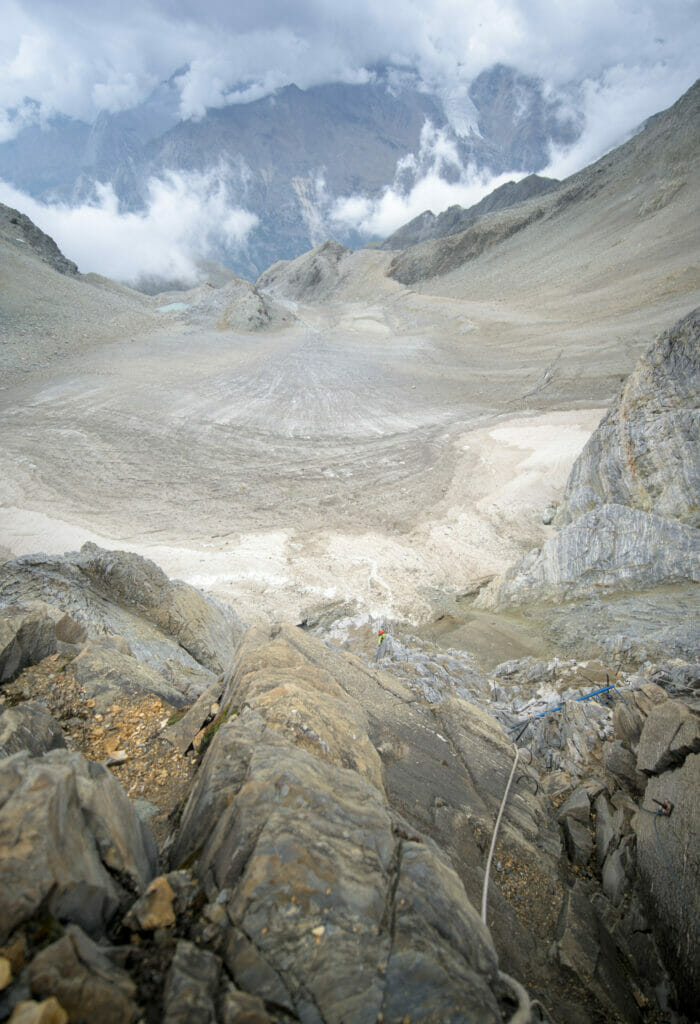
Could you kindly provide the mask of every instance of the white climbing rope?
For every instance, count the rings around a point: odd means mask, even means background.
[[[498,832],[520,755],[520,748],[514,745],[515,754],[510,774],[496,820],[486,867],[482,896],[481,918],[484,924],[488,929],[487,918],[487,906],[490,871],[497,841]],[[528,1024],[531,1020],[532,1007],[528,993],[518,981],[499,969],[499,979],[508,986],[515,995],[518,1003],[518,1008],[510,1019],[509,1024]]]
[[[488,927],[487,922],[487,905],[490,871],[497,840],[498,832],[506,803],[519,758],[520,752],[520,748],[514,745],[515,755],[510,775],[499,810],[496,821],[486,867],[482,896],[481,917],[484,924]]]

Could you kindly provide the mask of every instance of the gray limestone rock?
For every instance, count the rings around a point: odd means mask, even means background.
[[[432,841],[399,825],[387,803],[382,767],[368,738],[368,718],[359,701],[347,693],[350,683],[367,686],[371,678],[355,660],[333,654],[316,639],[286,627],[249,630],[228,679],[221,707],[230,712],[211,743],[182,818],[173,860],[192,864],[210,900],[223,899],[234,930],[227,938],[223,955],[238,987],[249,990],[261,982],[266,992],[278,992],[302,1020],[364,1022],[384,1012],[385,1019],[435,1020],[437,1006],[441,1020],[500,1019],[495,995],[496,961],[491,938],[474,910],[452,865]]]
[[[79,273],[75,263],[64,256],[53,239],[34,224],[26,215],[15,209],[0,203],[0,230],[5,230],[12,236],[32,250],[47,264],[60,273],[70,276],[75,276]]]
[[[24,750],[35,756],[40,755],[52,749],[65,747],[65,739],[62,729],[41,704],[33,702],[0,709],[0,758],[6,757]]]
[[[224,988],[219,1000],[219,1024],[273,1024],[276,1019],[269,1016],[265,1009],[263,1000],[258,996],[254,996],[241,991],[229,983]]]
[[[37,663],[57,650],[56,624],[46,608],[40,604],[33,606],[21,604],[12,604],[0,610],[0,682],[10,679],[26,666]]]
[[[646,780],[644,776],[637,770],[637,757],[619,740],[606,743],[603,750],[605,766],[607,770],[615,779],[620,786],[633,793],[637,794],[643,792]]]
[[[604,1019],[614,1019],[617,1015],[626,1022],[639,1022],[641,1018],[613,939],[597,915],[591,901],[591,890],[578,880],[571,889],[567,890],[557,925],[555,944],[555,954],[559,963],[577,979],[585,990],[598,1000],[605,1013]]]
[[[280,295],[288,299],[307,301],[315,299],[327,299],[333,291],[337,288],[342,275],[342,265],[345,258],[350,255],[350,250],[335,241],[327,241],[292,261],[278,261],[263,272],[256,282],[256,287],[262,291]]]
[[[605,894],[614,906],[618,906],[622,903],[634,870],[635,863],[634,854],[634,837],[628,836],[622,840],[620,846],[609,852],[602,869],[602,884]]]
[[[700,460],[697,441],[700,436],[700,311],[696,310],[660,337],[636,366],[624,389],[574,465],[555,522],[559,530],[480,592],[475,606],[493,611],[530,605],[528,614],[541,621],[543,630],[577,654],[604,651],[616,660],[641,662],[676,656],[694,660],[700,647],[695,584],[700,577]]]
[[[647,913],[658,929],[657,935],[661,948],[665,950],[665,960],[679,991],[684,1009],[692,1018],[700,1004],[700,961],[697,956],[698,926],[700,919],[700,793],[700,754],[689,754],[682,765],[650,778],[645,794],[644,809],[635,816],[633,824],[637,839],[637,856],[638,874],[645,897]],[[654,800],[671,802],[674,806],[670,817],[653,813],[659,808]]]
[[[176,638],[180,645],[200,664],[217,674],[227,668],[242,632],[242,626],[232,611],[189,585],[169,579],[161,569],[152,562],[137,555],[120,551],[106,551],[93,544],[84,544],[78,564],[84,575],[105,589],[116,603],[135,609],[169,636]]]
[[[594,507],[609,504],[620,504],[700,527],[700,446],[700,310],[695,310],[654,342],[625,383],[624,388],[590,439],[573,467],[556,520],[559,525],[569,524]]]
[[[101,936],[120,908],[142,890],[156,871],[156,850],[150,835],[138,818],[121,787],[107,769],[67,750],[54,750],[38,758],[30,756],[26,751],[0,761],[0,943],[19,925],[41,909],[61,921],[75,923],[92,935]]]
[[[198,948],[194,943],[181,939],[177,944],[174,956],[167,977],[163,999],[163,1024],[191,1024],[195,1021],[199,1024],[217,1024],[216,1004],[221,964],[220,960],[212,953]]]
[[[73,679],[84,688],[88,696],[95,699],[95,708],[102,712],[126,694],[131,697],[146,693],[154,694],[173,707],[180,708],[187,704],[186,698],[159,673],[149,666],[138,661],[121,638],[98,637],[89,641],[77,657],[70,662],[65,671],[67,676]]]
[[[49,602],[60,614],[67,613],[85,627],[91,637],[109,633],[121,636],[127,641],[135,657],[159,671],[171,661],[193,669],[205,668],[218,675],[229,663],[242,633],[242,625],[233,610],[183,583],[169,580],[154,563],[137,555],[119,551],[109,552],[87,543],[81,550],[64,556],[28,555],[0,564],[0,609],[12,604],[40,601]]]
[[[77,926],[71,924],[63,937],[39,952],[30,964],[29,972],[32,995],[39,1000],[54,995],[68,1013],[70,1021],[83,1022],[98,1021],[102,1024],[131,1024],[139,1017],[136,1002],[136,986],[127,973],[112,962],[101,948],[97,945]]]
[[[571,818],[587,827],[590,820],[590,799],[587,791],[584,786],[579,786],[570,795],[560,809],[558,817],[561,823],[566,817]]]
[[[651,711],[644,724],[637,751],[637,769],[648,774],[659,774],[672,766],[682,764],[687,754],[700,752],[700,715],[693,712],[678,700],[668,700]]]
[[[700,580],[700,534],[697,529],[679,522],[618,504],[606,504],[589,511],[548,539],[542,549],[535,549],[481,591],[475,602],[476,607],[495,610],[528,604],[566,602],[610,592],[641,589]]]
[[[588,827],[572,817],[564,817],[562,826],[567,853],[572,863],[581,866],[586,866],[590,860],[593,850],[593,840]]]
[[[595,800],[596,828],[595,832],[596,840],[596,858],[599,869],[601,868],[615,839],[615,832],[611,812],[605,795],[601,793]]]
[[[214,681],[197,699],[182,718],[164,730],[162,737],[174,746],[180,753],[184,753],[192,745],[192,741],[210,716],[210,711],[212,704],[219,701],[223,690],[223,681]]]
[[[644,716],[638,708],[628,703],[618,702],[613,709],[613,724],[616,737],[626,744],[632,749],[636,749],[644,723]]]
[[[232,927],[228,931],[223,957],[227,969],[239,988],[249,993],[254,993],[262,997],[266,1002],[274,1004],[294,1012],[294,1003],[285,985],[280,976],[265,959],[257,948],[239,928]]]

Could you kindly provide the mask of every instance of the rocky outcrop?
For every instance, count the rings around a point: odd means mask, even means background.
[[[453,867],[428,836],[415,834],[397,818],[388,801],[381,762],[370,737],[372,727],[363,706],[347,692],[353,676],[354,688],[371,686],[371,677],[359,666],[331,656],[320,642],[285,626],[281,631],[252,630],[244,641],[222,698],[224,720],[216,733],[182,818],[173,863],[193,864],[209,898],[227,908],[226,932],[239,929],[259,952],[267,972],[278,977],[301,1019],[343,1020],[398,1019],[411,1008],[412,1019],[499,1019],[496,995],[497,963],[491,940],[470,903]]]
[[[263,292],[298,301],[326,300],[336,288],[341,280],[343,260],[351,254],[351,250],[334,241],[327,241],[293,261],[279,261],[275,263],[260,276],[256,282],[256,288]]]
[[[605,505],[584,515],[573,524],[559,531],[546,541],[542,549],[535,549],[485,589],[475,601],[476,607],[495,608],[576,600],[585,597],[629,590],[642,590],[657,586],[700,581],[700,536],[695,528],[620,505]]]
[[[90,640],[66,668],[66,676],[82,687],[88,699],[92,699],[98,712],[103,712],[116,701],[142,693],[151,693],[157,695],[165,702],[176,708],[184,707],[189,703],[184,692],[167,682],[159,672],[136,659],[123,639],[106,636]]]
[[[136,986],[126,971],[109,959],[105,952],[76,925],[69,925],[64,936],[39,952],[30,965],[29,974],[31,992],[36,999],[55,998],[67,1012],[69,1021],[85,1020],[86,1007],[89,1007],[93,1020],[106,1024],[130,1024],[137,1020]]]
[[[647,913],[657,927],[660,942],[669,953],[667,962],[672,970],[685,1011],[692,1015],[700,1000],[700,966],[697,955],[697,946],[700,917],[700,891],[697,884],[700,870],[700,754],[690,754],[681,765],[670,769],[651,779],[647,787],[642,811],[634,818],[640,886],[646,898]],[[660,807],[667,801],[673,806],[670,815],[659,813]]]
[[[624,505],[644,512],[696,526],[700,523],[700,310],[696,310],[657,340],[642,358],[626,382],[621,393],[589,440],[572,469],[555,523],[561,526],[569,524],[591,509],[607,504]]]
[[[120,551],[106,551],[93,544],[85,544],[81,551],[60,556],[31,555],[0,564],[0,609],[19,603],[50,602],[54,608],[69,614],[93,636],[109,633],[123,637],[136,657],[160,671],[181,664],[186,671],[220,673],[229,664],[244,628],[233,610],[184,583],[170,580],[154,563],[137,555]],[[201,690],[212,680],[203,674]]]
[[[259,626],[246,631],[227,670],[201,691],[186,690],[192,707],[176,722],[166,705],[181,702],[185,691],[134,655],[124,637],[102,634],[67,643],[2,686],[0,702],[30,690],[47,703],[6,707],[0,715],[0,738],[8,755],[0,759],[0,1018],[139,1020],[328,1024],[343,1021],[501,1021],[536,996],[557,1021],[636,1021],[658,989],[691,1001],[695,983],[687,965],[687,899],[668,900],[667,865],[636,824],[641,816],[657,828],[685,893],[686,834],[696,846],[697,812],[690,795],[698,739],[692,693],[699,677],[693,665],[669,663],[632,679],[614,676],[622,694],[577,703],[583,689],[609,679],[602,663],[508,662],[488,680],[459,652],[437,653],[426,644],[413,657],[410,637],[393,637],[380,664],[334,649],[308,632],[289,626]],[[105,623],[126,612],[147,627],[170,622],[179,598],[150,565],[91,549],[71,570],[89,580],[89,599],[61,560],[45,565],[45,594],[69,594],[92,630],[98,609]],[[482,919],[475,908],[482,901],[486,858],[494,824],[514,763],[514,735],[532,751],[521,754],[501,823]],[[216,620],[191,638],[220,659],[230,640]],[[61,622],[60,636],[80,638],[60,607],[44,606],[37,621]],[[645,813],[651,793],[676,804],[669,819]],[[680,936],[665,964],[654,939],[675,926]],[[562,707],[530,722],[525,717],[544,700]],[[161,867],[142,814],[159,830]],[[54,745],[92,745],[94,760]],[[40,580],[37,558],[30,579]]]
[[[428,278],[444,275],[481,255],[541,219],[550,211],[552,203],[545,198],[535,197],[508,209],[489,213],[461,232],[413,246],[393,258],[386,275],[405,285],[414,285]]]
[[[92,936],[102,936],[120,909],[126,909],[156,872],[156,852],[152,841],[123,791],[107,769],[67,750],[51,750],[39,758],[25,752],[0,760],[0,943],[5,942],[19,926],[43,912],[62,922],[75,923]]]
[[[468,208],[453,206],[436,216],[430,211],[426,211],[399,229],[386,239],[380,248],[386,250],[402,250],[424,241],[446,237],[466,230],[488,213],[510,208],[521,202],[554,190],[561,184],[558,180],[543,177],[536,174],[530,174],[516,182],[510,181],[492,191],[479,202]]]
[[[59,725],[41,704],[32,702],[6,708],[0,707],[0,759],[25,750],[34,755],[39,755],[54,749],[65,747],[65,738]]]
[[[700,315],[697,310],[661,336],[646,353],[572,469],[562,504],[557,514],[558,532],[484,589],[474,603],[480,608],[501,609],[526,605],[563,605],[557,611],[541,613],[562,635],[573,628],[561,619],[578,619],[592,641],[611,648],[625,643],[624,639],[607,641],[599,637],[605,626],[601,597],[643,592],[621,611],[629,629],[644,620],[647,640],[671,654],[693,655],[700,647],[700,632],[684,607],[693,600],[689,589],[700,577],[700,532],[698,528],[698,495],[700,491]],[[662,599],[659,615],[647,609],[656,587],[677,587],[675,597]],[[644,643],[634,643],[625,652],[644,661]],[[616,610],[613,606],[608,622],[609,631]]]
[[[51,237],[46,234],[31,221],[27,216],[16,210],[0,203],[0,233],[16,244],[20,243],[24,247],[33,251],[44,262],[60,273],[71,276],[77,275],[78,269],[75,263],[65,257]]]
[[[0,683],[10,679],[25,666],[39,661],[57,650],[56,622],[47,606],[39,604],[31,607],[23,605],[10,605],[3,609],[0,619]]]
[[[675,199],[690,180],[698,144],[700,97],[700,83],[696,82],[671,108],[649,119],[643,129],[626,143],[565,180],[549,194],[537,196],[508,209],[490,212],[459,233],[422,242],[396,255],[389,266],[388,274],[401,283],[411,285],[450,272],[539,222],[569,216],[572,210],[603,194],[609,197],[616,194],[628,200],[632,181],[639,196],[644,195],[639,207],[639,216],[644,218]]]

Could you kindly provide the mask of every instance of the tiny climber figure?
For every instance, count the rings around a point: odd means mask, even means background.
[[[377,646],[375,656],[375,660],[379,660],[386,651],[386,631],[381,628],[378,632]]]

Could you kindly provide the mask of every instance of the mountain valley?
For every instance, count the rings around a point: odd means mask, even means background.
[[[18,210],[0,210],[0,1019],[236,1024],[462,1022],[690,1024],[700,990],[696,952],[700,823],[698,444],[700,418],[700,82],[623,146],[565,181],[536,188],[518,203],[419,219],[382,248],[351,249],[330,240],[264,269],[254,284],[222,271],[193,288],[147,295],[78,269]]]

